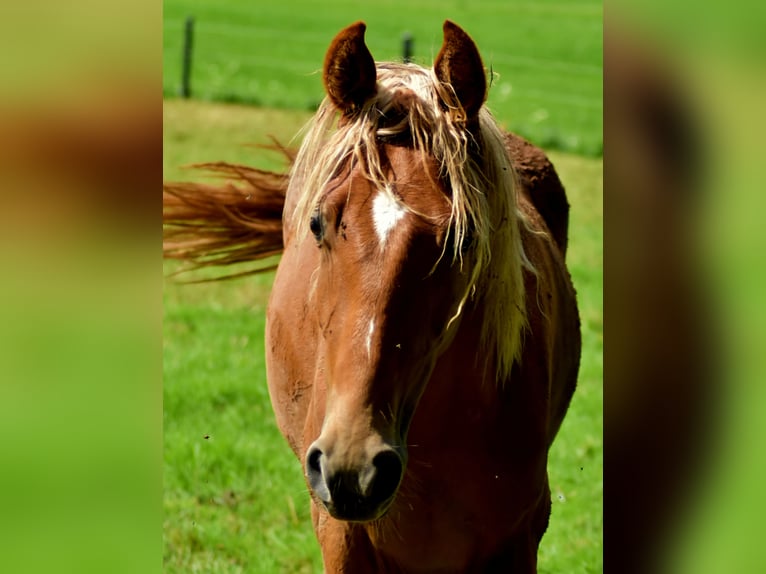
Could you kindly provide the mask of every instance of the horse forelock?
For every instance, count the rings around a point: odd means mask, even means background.
[[[381,142],[405,139],[423,162],[430,158],[436,161],[451,205],[450,226],[452,253],[441,254],[451,257],[453,264],[464,265],[463,254],[467,245],[471,254],[470,280],[451,322],[462,314],[468,303],[485,308],[480,347],[491,350],[486,360],[493,362],[499,380],[507,379],[514,362],[520,358],[523,332],[527,325],[523,268],[534,271],[524,253],[519,226],[525,222],[516,200],[516,176],[503,140],[503,134],[486,107],[479,111],[478,126],[468,130],[462,108],[457,104],[452,90],[438,81],[433,71],[413,64],[377,63],[377,92],[357,112],[338,121],[338,111],[326,97],[309,125],[291,171],[289,194],[299,198],[291,218],[298,241],[306,237],[311,216],[319,204],[330,181],[350,165],[360,165],[369,182],[381,192],[393,196],[395,187],[387,178],[379,150]]]

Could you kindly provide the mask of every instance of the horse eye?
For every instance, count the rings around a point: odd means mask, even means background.
[[[461,252],[464,256],[469,252],[473,244],[474,237],[473,236],[473,231],[469,229],[464,238],[461,247]]]
[[[469,229],[464,236],[460,247],[461,255],[466,255],[472,248],[474,239],[473,235],[473,231]],[[448,251],[454,250],[455,241],[456,241],[454,229],[449,232],[449,234],[447,247]]]
[[[322,240],[323,235],[322,222],[320,214],[318,212],[311,216],[310,223],[310,229],[318,243]]]

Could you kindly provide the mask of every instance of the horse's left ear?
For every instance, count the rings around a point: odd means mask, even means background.
[[[331,101],[343,112],[347,114],[357,109],[376,92],[376,69],[374,60],[365,43],[364,38],[366,27],[364,22],[359,21],[342,30],[334,39],[329,48],[324,61],[323,76],[326,91]]]
[[[450,85],[454,91],[456,97],[466,114],[468,120],[474,118],[478,113],[487,96],[487,87],[484,67],[478,50],[475,44],[468,34],[453,22],[446,20],[443,26],[443,44],[434,64],[434,71],[440,83]]]

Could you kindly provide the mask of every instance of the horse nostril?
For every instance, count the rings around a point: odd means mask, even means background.
[[[306,477],[311,488],[320,499],[326,502],[330,501],[330,493],[327,484],[323,475],[322,464],[322,460],[323,454],[322,450],[315,446],[311,446],[307,454],[306,461]]]
[[[394,450],[386,450],[377,454],[373,459],[372,463],[375,468],[374,478],[371,485],[368,486],[370,498],[376,501],[381,502],[385,501],[392,497],[396,491],[402,478],[403,468],[403,463],[401,457]]]
[[[320,459],[323,453],[320,449],[314,446],[310,448],[307,454],[307,469],[311,472],[321,473]]]

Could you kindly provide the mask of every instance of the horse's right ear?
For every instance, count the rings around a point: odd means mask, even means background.
[[[487,87],[484,67],[477,47],[474,42],[464,30],[451,21],[445,20],[443,27],[443,44],[434,64],[434,70],[438,80],[444,85],[450,86],[464,112],[467,120],[475,118],[484,102],[487,96]]]
[[[329,48],[324,61],[323,78],[326,91],[331,101],[345,114],[352,113],[363,105],[376,91],[376,69],[374,60],[364,41],[366,27],[365,23],[360,21],[345,28],[335,37]]]

